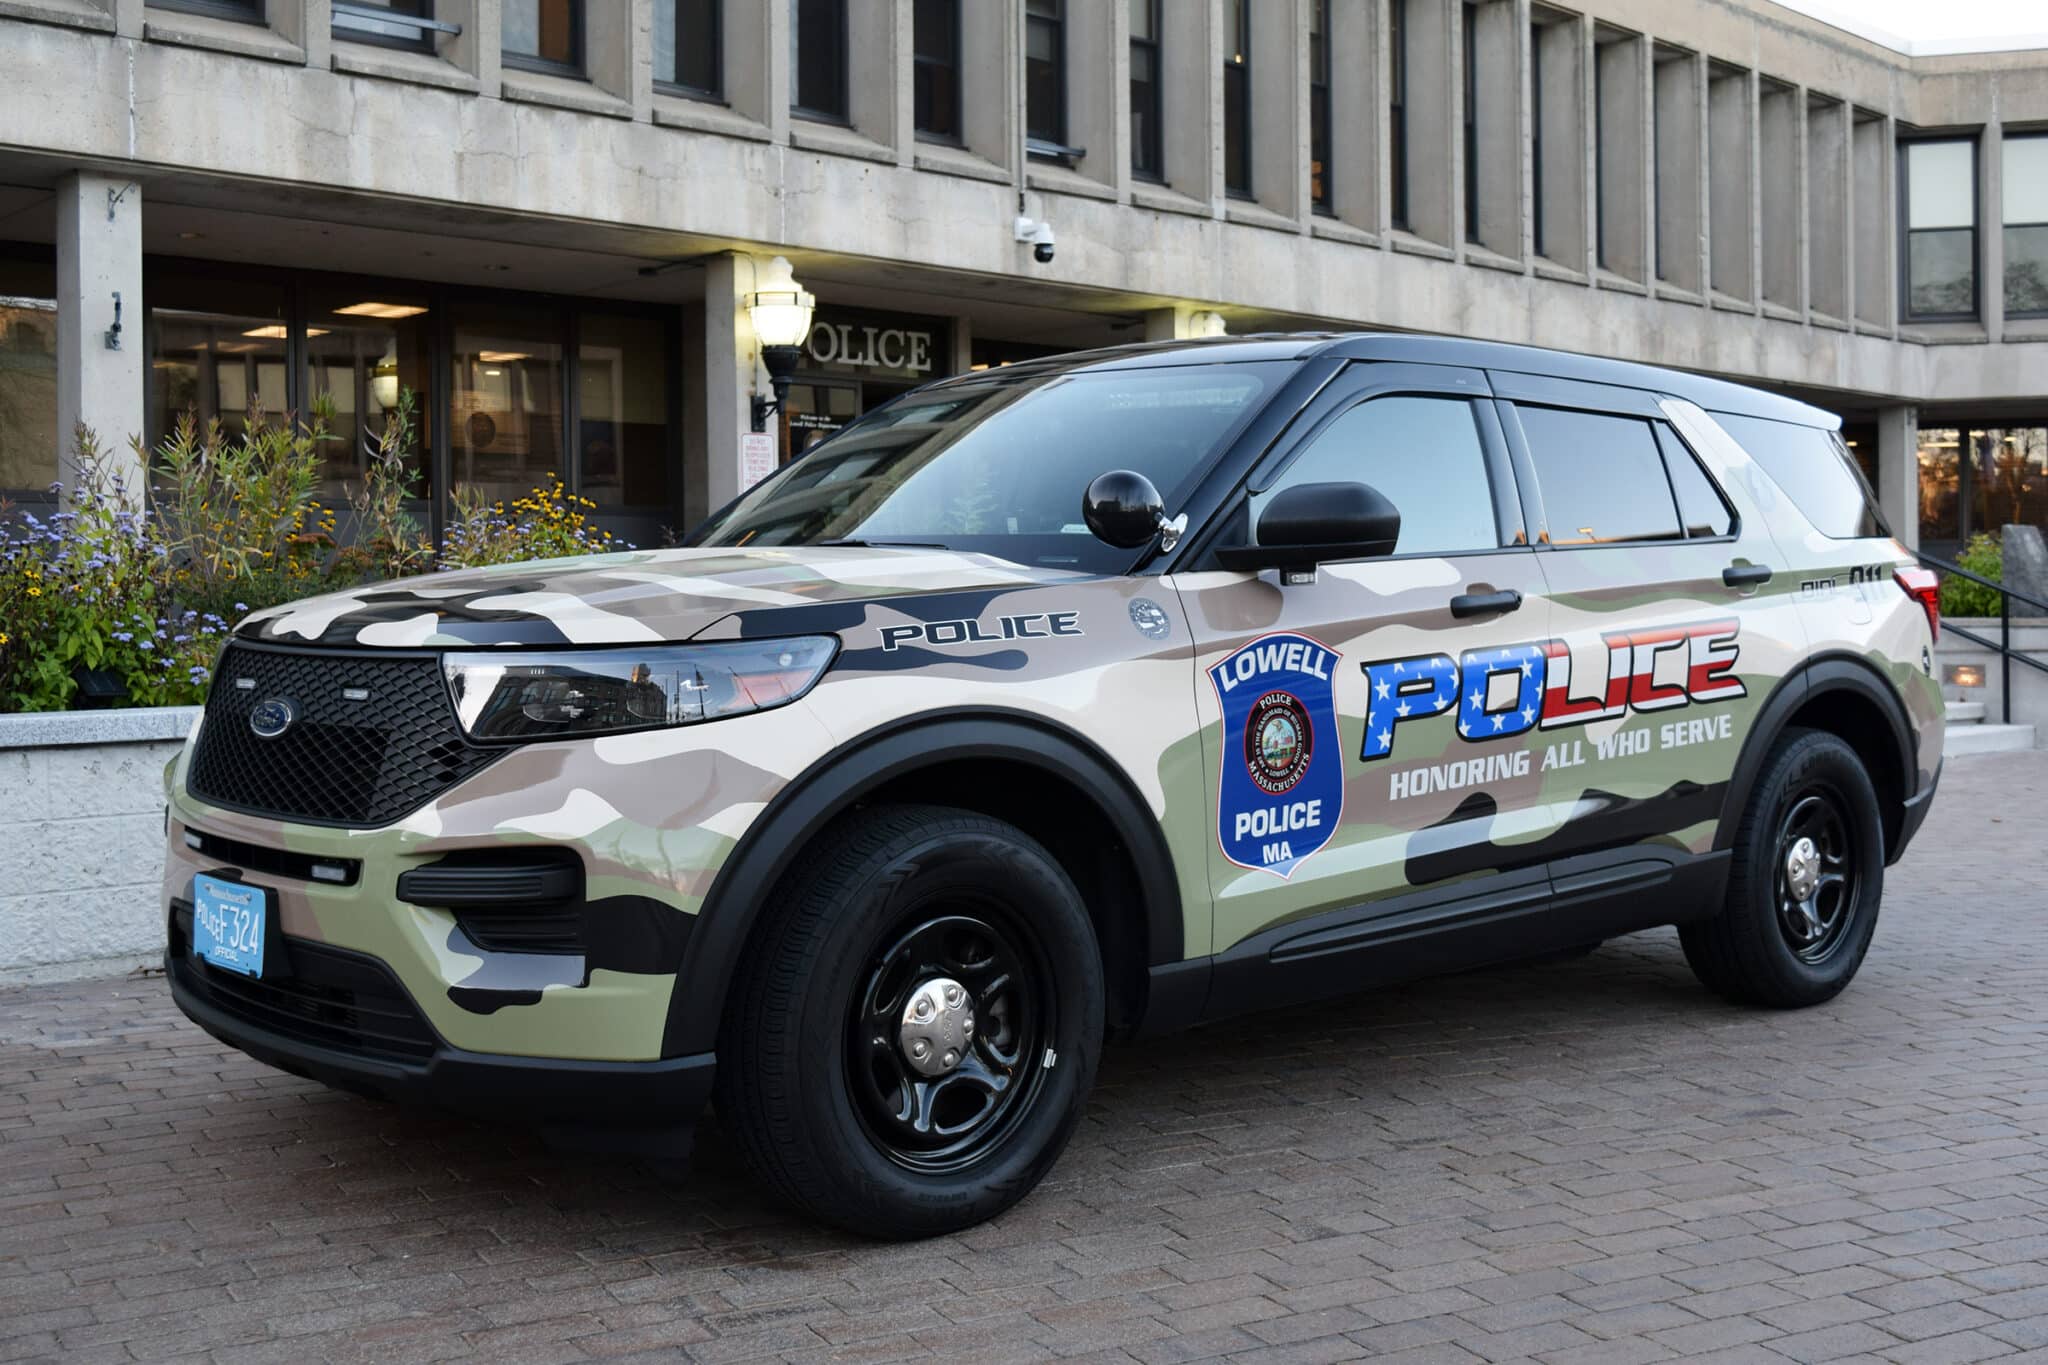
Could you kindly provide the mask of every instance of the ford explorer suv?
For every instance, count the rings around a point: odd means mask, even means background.
[[[168,775],[167,970],[177,1004],[214,1037],[280,1068],[350,1090],[532,1124],[558,1140],[675,1156],[710,1099],[768,1188],[818,1218],[876,1237],[929,1236],[989,1218],[1033,1189],[1077,1126],[1104,1042],[1499,961],[1570,951],[1671,924],[1699,981],[1724,997],[1780,1009],[1823,1003],[1850,983],[1873,940],[1884,877],[1926,816],[1943,753],[1934,579],[1886,531],[1830,414],[1704,377],[1502,344],[1354,333],[1125,346],[937,381],[868,414],[742,494],[675,548],[498,566],[360,588],[252,614],[224,650],[201,721]]]

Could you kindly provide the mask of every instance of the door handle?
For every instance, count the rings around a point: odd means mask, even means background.
[[[1773,576],[1773,570],[1766,565],[1744,563],[1730,565],[1722,572],[1722,579],[1725,585],[1734,588],[1744,588],[1760,586],[1770,581]]]
[[[1455,596],[1450,600],[1449,608],[1453,616],[1459,619],[1488,614],[1510,612],[1519,608],[1523,600],[1522,593],[1513,589],[1505,589],[1487,593],[1466,593]]]

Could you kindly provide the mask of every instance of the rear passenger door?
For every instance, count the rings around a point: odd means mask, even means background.
[[[1552,600],[1541,729],[1546,802],[1569,812],[1546,838],[1560,897],[1665,878],[1671,867],[1711,850],[1736,759],[1772,683],[1805,647],[1794,584],[1761,517],[1747,515],[1676,432],[1657,395],[1638,390],[1505,373],[1490,374]]]

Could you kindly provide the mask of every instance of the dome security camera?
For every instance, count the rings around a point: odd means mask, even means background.
[[[1014,221],[1013,232],[1015,240],[1032,246],[1034,260],[1041,264],[1050,264],[1055,258],[1056,240],[1054,230],[1048,221],[1036,220],[1021,215]]]

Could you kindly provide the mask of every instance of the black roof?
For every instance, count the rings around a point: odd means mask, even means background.
[[[1682,371],[1531,346],[1422,334],[1358,332],[1260,334],[1133,344],[1030,360],[1007,368],[1022,372],[1132,367],[1171,364],[1299,359],[1323,355],[1366,361],[1398,361],[1515,372],[1650,391],[1689,401],[1704,409],[1831,429],[1839,427],[1839,417],[1821,408],[1757,388]]]

